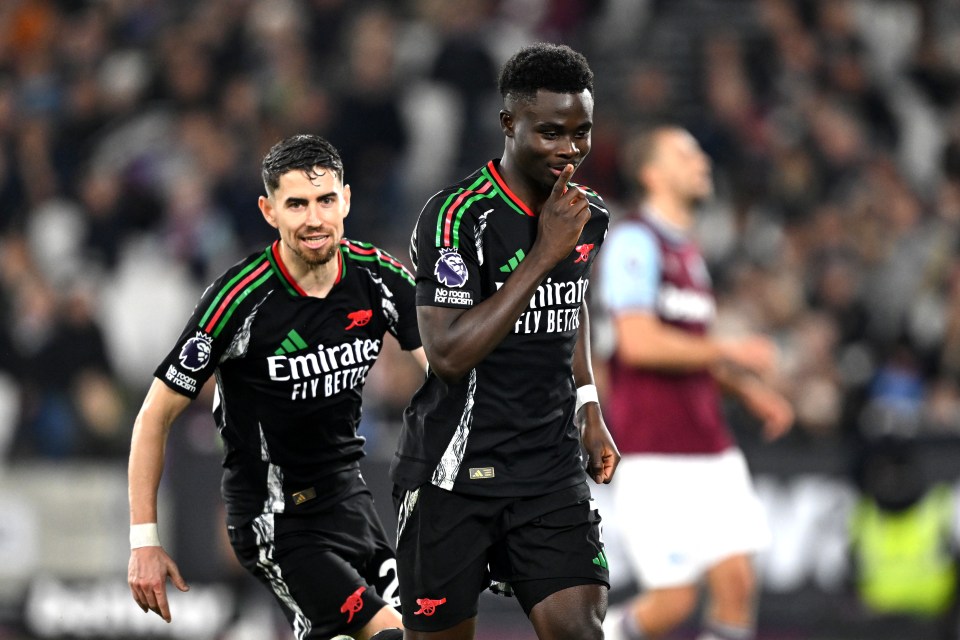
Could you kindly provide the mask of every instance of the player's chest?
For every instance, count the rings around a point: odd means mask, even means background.
[[[496,287],[496,283],[503,283],[530,253],[537,238],[538,228],[537,218],[503,212],[494,223],[478,229],[478,258],[487,282]],[[603,239],[602,221],[593,218],[585,227],[573,250],[553,268],[549,275],[552,280],[574,281],[588,277],[590,267]]]
[[[247,323],[249,346],[241,364],[248,375],[267,385],[279,385],[285,395],[290,395],[319,384],[313,395],[322,395],[319,389],[345,386],[336,381],[354,376],[359,383],[380,354],[386,326],[379,304],[375,299],[361,295],[333,295],[326,299],[302,298],[268,300]]]

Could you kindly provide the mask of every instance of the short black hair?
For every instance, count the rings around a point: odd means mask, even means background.
[[[593,73],[583,55],[567,46],[548,43],[538,43],[523,48],[512,56],[502,68],[499,79],[499,89],[504,101],[511,99],[523,101],[534,101],[538,90],[542,89],[556,93],[580,93],[585,90],[593,91]]]
[[[641,197],[645,197],[647,193],[647,186],[637,179],[637,170],[653,162],[659,149],[659,144],[662,134],[672,131],[687,131],[682,125],[670,120],[658,120],[646,124],[627,137],[627,140],[621,151],[621,167],[624,175],[629,183],[634,184]]]
[[[279,185],[280,177],[293,170],[304,170],[313,178],[313,169],[318,166],[332,171],[342,183],[344,174],[343,164],[338,150],[327,140],[321,136],[308,134],[299,134],[284,139],[273,145],[262,161],[261,175],[268,194],[272,194]]]

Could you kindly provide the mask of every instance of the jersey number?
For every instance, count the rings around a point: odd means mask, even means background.
[[[397,562],[395,558],[388,558],[381,564],[379,572],[379,577],[384,578],[392,575],[389,582],[385,588],[381,591],[381,595],[385,601],[395,608],[399,608],[401,604],[399,594],[399,584],[397,576]]]

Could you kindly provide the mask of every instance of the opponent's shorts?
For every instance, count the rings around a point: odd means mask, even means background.
[[[770,534],[763,507],[755,493],[746,463],[740,450],[735,448],[713,455],[628,454],[622,457],[612,486],[619,531],[640,584],[647,588],[663,588],[695,584],[711,566],[730,556],[755,553],[766,548],[770,541]]]
[[[291,625],[297,639],[318,638],[325,640],[338,634],[352,635],[365,626],[384,605],[399,606],[395,554],[378,517],[369,491],[354,495],[324,512],[302,516],[279,514],[262,514],[245,526],[227,527],[231,543],[242,565],[271,590]]]
[[[609,588],[609,574],[600,529],[601,518],[591,501],[589,488],[585,482],[553,493],[532,497],[491,498],[454,493],[426,483],[414,492],[395,488],[394,497],[398,513],[398,565],[404,625],[408,629],[427,632],[444,630],[476,615],[480,593],[494,581],[508,583],[527,615],[538,602],[562,589],[585,584],[599,584]]]

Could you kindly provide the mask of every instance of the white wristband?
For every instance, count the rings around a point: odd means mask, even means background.
[[[591,402],[599,403],[597,389],[594,384],[588,384],[578,388],[576,394],[576,401],[575,416],[584,404]]]
[[[149,546],[161,546],[158,533],[157,523],[146,523],[144,524],[135,524],[130,526],[130,545],[131,549]]]

